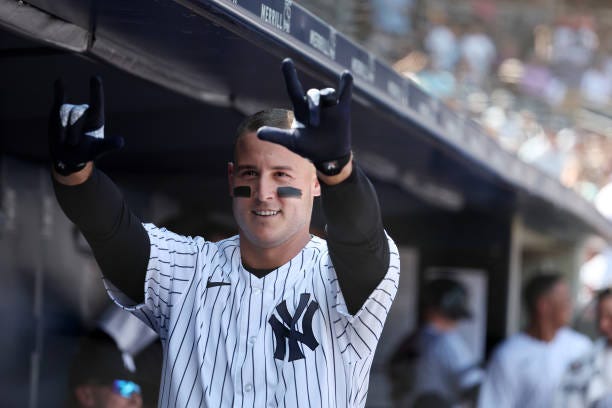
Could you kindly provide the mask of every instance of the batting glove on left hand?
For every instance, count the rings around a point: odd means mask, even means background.
[[[351,151],[351,137],[350,108],[353,78],[349,71],[344,71],[341,76],[337,93],[333,88],[317,89],[311,89],[305,94],[299,80],[292,60],[288,58],[282,62],[282,68],[288,92],[294,108],[295,122],[291,129],[282,129],[265,126],[259,129],[257,134],[260,139],[280,144],[294,152],[312,161],[317,169],[325,175],[330,176],[338,174],[350,159]]]
[[[54,104],[52,108],[49,123],[49,146],[54,169],[58,173],[65,176],[82,170],[88,162],[92,161],[105,153],[122,147],[124,142],[122,137],[104,137],[104,96],[101,78],[97,76],[90,79],[90,104],[74,105],[64,103],[64,91],[62,81],[56,80],[55,87]]]

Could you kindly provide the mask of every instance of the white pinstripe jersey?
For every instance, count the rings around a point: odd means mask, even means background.
[[[352,316],[348,313],[328,251],[326,242],[314,236],[292,260],[260,279],[245,270],[241,264],[239,236],[215,243],[199,238],[181,236],[150,224],[144,224],[152,243],[145,285],[145,303],[138,305],[130,304],[109,282],[105,282],[110,295],[119,305],[133,312],[160,334],[164,351],[159,407],[360,407],[365,405],[372,358],[388,312],[397,290],[399,275],[399,255],[395,245],[389,237],[390,265],[387,274],[357,313]]]

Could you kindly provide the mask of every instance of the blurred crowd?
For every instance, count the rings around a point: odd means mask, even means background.
[[[394,64],[396,70],[413,79],[431,94],[444,101],[458,111],[481,124],[487,133],[505,148],[554,177],[589,200],[594,200],[600,190],[609,182],[612,171],[612,57],[612,21],[596,9],[544,9],[541,2],[515,4],[511,2],[482,0],[465,2],[400,0],[392,1],[373,2],[375,7],[385,10],[397,18],[378,25],[376,17],[368,47]],[[399,24],[392,24],[400,15],[404,16],[403,31],[398,31]],[[403,14],[399,13],[398,3],[402,5]]]

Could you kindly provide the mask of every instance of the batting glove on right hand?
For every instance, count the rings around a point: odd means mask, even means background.
[[[50,153],[55,171],[61,175],[65,176],[82,170],[88,162],[92,161],[105,153],[122,147],[124,142],[122,137],[104,137],[104,96],[102,82],[100,78],[96,76],[90,79],[90,103],[81,105],[64,104],[64,91],[61,79],[55,82],[54,104],[52,108],[49,123],[49,141]]]

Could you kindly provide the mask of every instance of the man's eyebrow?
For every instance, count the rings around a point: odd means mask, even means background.
[[[243,165],[239,165],[235,168],[239,171],[246,170],[257,170],[258,168],[257,166],[248,164],[244,164]],[[274,170],[286,170],[291,171],[295,169],[291,166],[287,165],[278,165],[276,166],[272,166],[271,169]]]
[[[238,171],[245,170],[250,170],[257,169],[257,167],[256,166],[247,164],[248,165],[239,165],[236,167]]]
[[[273,166],[272,169],[275,170],[293,170],[293,167],[288,165],[280,165],[278,166]]]

